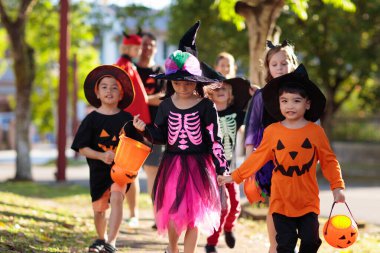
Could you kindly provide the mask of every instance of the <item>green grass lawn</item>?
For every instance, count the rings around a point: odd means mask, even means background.
[[[0,253],[15,252],[63,252],[68,253],[85,252],[89,244],[96,236],[92,219],[92,212],[88,188],[76,185],[64,184],[42,184],[23,182],[9,182],[0,184]],[[360,231],[359,238],[355,244],[346,250],[335,250],[325,242],[322,245],[320,252],[327,253],[380,253],[380,228],[373,226],[368,226]],[[264,221],[257,222],[240,218],[239,223],[244,224],[244,231],[239,231],[239,236],[248,237],[266,236],[266,226]],[[139,201],[140,210],[151,208],[150,200],[147,194],[143,194]],[[326,220],[321,220],[322,226]]]

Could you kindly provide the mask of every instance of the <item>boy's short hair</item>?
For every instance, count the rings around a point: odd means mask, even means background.
[[[278,93],[278,96],[280,96],[284,93],[298,94],[303,98],[309,99],[309,96],[306,90],[298,84],[294,83],[285,83],[280,85]]]

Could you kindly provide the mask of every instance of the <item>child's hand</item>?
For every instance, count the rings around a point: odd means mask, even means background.
[[[230,175],[226,176],[224,176],[218,175],[217,180],[219,185],[221,186],[227,183],[229,183],[233,182],[232,177]]]
[[[336,202],[344,203],[345,201],[345,197],[344,190],[341,188],[337,188],[333,190],[333,195],[335,203]]]
[[[139,118],[140,115],[138,114],[134,116],[133,121],[133,126],[138,130],[142,132],[146,131],[145,130],[146,125],[145,122],[140,119]]]
[[[107,151],[103,153],[102,154],[101,160],[105,163],[108,164],[112,164],[113,160],[114,160],[115,154],[113,151]]]

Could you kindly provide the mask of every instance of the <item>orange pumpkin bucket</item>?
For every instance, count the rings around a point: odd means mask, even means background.
[[[255,175],[252,175],[244,181],[244,192],[250,204],[262,202],[265,202],[265,198],[262,196],[262,192],[255,179]]]
[[[117,147],[116,152],[114,159],[114,165],[111,170],[111,176],[115,183],[122,184],[129,183],[133,182],[137,175],[139,170],[151,152],[152,152],[153,144],[152,142],[150,147],[144,144],[125,135],[124,126],[133,121],[129,121],[123,125],[121,136],[120,134],[119,139],[119,143]]]
[[[348,207],[347,203],[345,203],[350,213],[352,219],[345,215],[336,215],[332,217],[331,216],[332,211],[336,202],[334,202],[330,213],[329,218],[325,224],[323,230],[323,234],[326,241],[330,245],[335,248],[346,248],[352,245],[356,240],[358,236],[358,230],[357,225],[353,217],[349,208]]]

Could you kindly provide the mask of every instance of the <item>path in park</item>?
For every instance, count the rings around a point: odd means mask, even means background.
[[[119,246],[129,245],[128,252],[163,252],[167,244],[167,238],[158,236],[155,230],[151,229],[153,223],[153,219],[151,211],[142,211],[140,215],[140,224],[139,228],[128,228],[125,222],[122,226]],[[347,182],[346,199],[355,218],[361,222],[380,225],[380,188],[379,184],[367,185],[358,185]],[[240,219],[235,229],[238,240],[235,249],[232,250],[227,247],[224,241],[224,236],[220,236],[219,253],[236,252],[265,253],[268,245],[268,241],[265,229],[260,231],[252,227],[256,222],[246,221]],[[32,155],[33,168],[32,166],[33,179],[38,182],[54,182],[56,169],[55,165],[48,166],[44,165],[39,165],[56,156],[56,151],[51,150],[33,150]],[[15,166],[14,159],[15,155],[13,151],[0,151],[0,182],[15,176]],[[81,166],[68,167],[66,171],[66,178],[68,183],[76,183],[88,186],[88,178],[89,178],[87,165],[79,165]],[[332,196],[331,192],[326,185],[322,184],[320,195],[321,201],[321,217],[327,217],[330,211],[332,200]],[[142,191],[146,191],[146,179],[143,170],[140,174],[140,182]],[[206,238],[201,236],[199,244],[198,252],[204,252],[203,248],[206,242]],[[341,212],[346,213],[344,206],[340,204],[334,212],[339,213]],[[68,156],[73,155],[69,151]],[[243,197],[243,203],[246,199]]]

